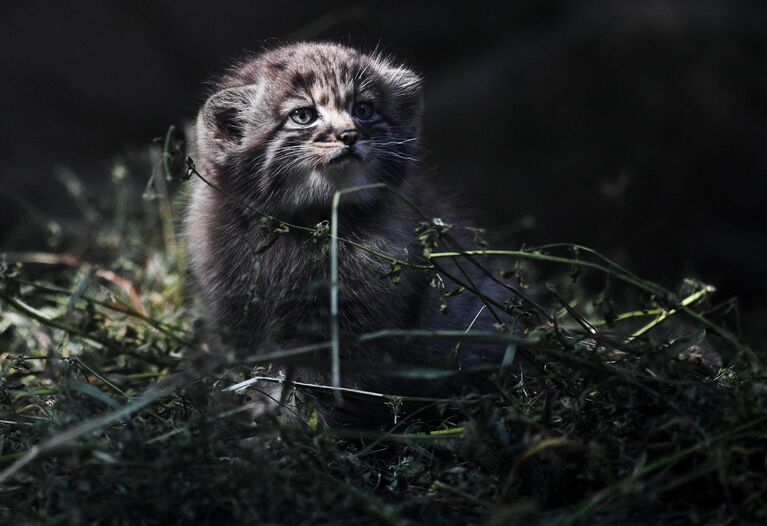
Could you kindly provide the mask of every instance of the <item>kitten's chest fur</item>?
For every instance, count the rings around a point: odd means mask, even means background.
[[[210,271],[202,288],[210,308],[214,309],[216,318],[224,322],[218,330],[229,331],[238,346],[256,346],[264,342],[284,343],[327,339],[330,325],[329,312],[330,271],[329,236],[317,237],[308,232],[293,230],[280,234],[264,233],[258,226],[233,219],[212,224],[201,243],[211,247],[208,257],[219,264],[206,266]],[[339,304],[339,324],[342,332],[356,335],[389,328],[411,328],[417,324],[423,300],[423,293],[428,288],[428,276],[416,270],[405,269],[398,285],[387,277],[391,269],[389,262],[373,254],[369,250],[406,257],[404,250],[413,224],[400,213],[390,210],[375,217],[377,222],[373,229],[369,218],[362,223],[341,217],[339,235],[354,242],[338,244]]]

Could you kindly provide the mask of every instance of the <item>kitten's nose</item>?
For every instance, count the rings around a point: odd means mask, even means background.
[[[359,137],[359,132],[355,129],[346,129],[337,134],[337,138],[347,146],[353,146],[357,141]]]

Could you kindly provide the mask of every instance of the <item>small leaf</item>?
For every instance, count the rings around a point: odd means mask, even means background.
[[[400,262],[392,262],[390,270],[387,274],[382,277],[387,278],[394,284],[398,286],[401,282],[401,274],[402,266]]]
[[[461,293],[465,290],[465,287],[461,286],[457,288],[443,293],[441,294],[445,297],[452,297],[457,295]]]

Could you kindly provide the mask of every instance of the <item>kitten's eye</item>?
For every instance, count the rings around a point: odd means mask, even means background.
[[[363,120],[368,120],[373,114],[373,107],[370,103],[366,102],[359,102],[353,105],[352,111],[352,115],[356,118]]]
[[[289,115],[290,119],[297,124],[302,125],[306,125],[310,124],[315,121],[318,117],[317,111],[311,107],[303,107],[292,111]]]

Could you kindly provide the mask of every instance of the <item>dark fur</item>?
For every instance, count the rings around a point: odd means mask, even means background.
[[[319,243],[308,233],[294,230],[276,236],[264,231],[254,208],[286,221],[311,226],[330,217],[332,193],[345,186],[383,182],[412,200],[431,217],[441,217],[446,223],[459,219],[454,206],[437,191],[433,182],[415,170],[422,109],[421,80],[415,73],[380,56],[363,54],[350,48],[334,44],[299,43],[270,50],[248,60],[224,77],[199,113],[197,125],[198,164],[204,176],[235,200],[197,180],[185,220],[191,268],[203,298],[208,321],[229,345],[252,353],[328,339],[328,260]],[[343,241],[339,243],[340,327],[343,334],[359,334],[385,329],[433,328],[466,329],[482,305],[467,293],[452,300],[447,316],[439,313],[438,290],[430,286],[431,274],[405,268],[399,286],[386,279],[391,264]],[[385,190],[370,190],[344,196],[339,209],[339,235],[404,260],[421,253],[413,233],[423,219],[411,208]],[[439,347],[423,342],[406,347],[375,345],[343,345],[345,360],[388,361],[404,364],[447,364],[447,352],[453,345]],[[400,394],[435,393],[445,386],[412,382],[393,383],[367,374],[351,374],[342,367],[343,384],[374,390],[389,390]],[[339,127],[353,126],[360,135],[359,148],[367,152],[362,161],[344,161],[337,168],[325,154],[337,150]],[[311,127],[295,129],[288,116],[294,108],[308,105],[327,109],[328,115]],[[377,116],[362,122],[349,115],[354,100],[372,101]],[[301,368],[303,379],[326,379],[325,368]],[[493,320],[484,312],[475,328],[487,328]]]

